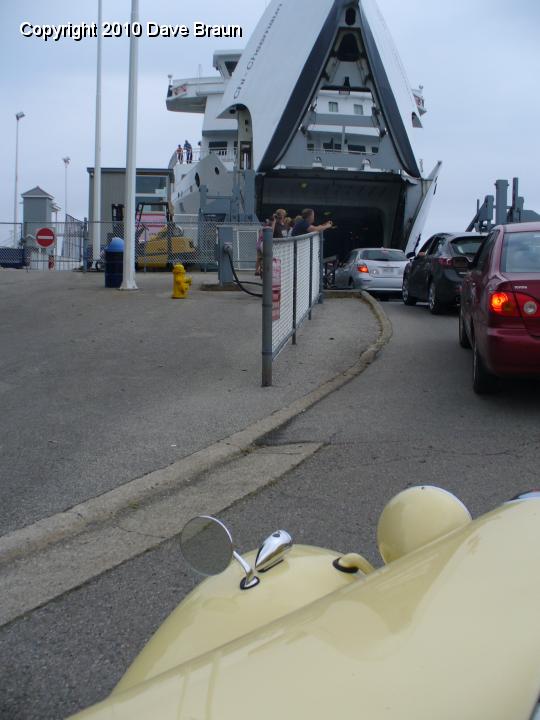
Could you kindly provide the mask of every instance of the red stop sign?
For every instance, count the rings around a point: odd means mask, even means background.
[[[49,228],[42,228],[37,231],[36,236],[36,241],[40,246],[45,248],[49,247],[54,244],[55,240],[55,234],[53,230]]]

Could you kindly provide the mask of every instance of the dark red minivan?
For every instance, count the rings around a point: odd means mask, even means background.
[[[498,226],[489,234],[472,262],[463,257],[454,258],[453,262],[457,271],[469,271],[463,280],[459,320],[459,340],[462,347],[473,349],[473,388],[478,394],[493,391],[497,384],[497,378],[507,376],[540,376],[540,222]]]

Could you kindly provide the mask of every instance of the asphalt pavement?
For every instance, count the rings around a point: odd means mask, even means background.
[[[394,326],[394,337],[373,365],[354,380],[263,441],[268,444],[319,442],[323,445],[316,454],[275,483],[224,510],[219,516],[229,525],[240,549],[251,549],[276,528],[289,529],[295,541],[329,547],[339,552],[357,550],[379,565],[375,542],[375,528],[380,511],[393,494],[408,486],[425,483],[438,484],[457,494],[477,516],[525,489],[538,486],[539,442],[538,427],[539,383],[506,382],[498,395],[477,397],[471,389],[471,354],[458,346],[456,314],[433,318],[422,305],[412,309],[391,302],[384,306]],[[156,628],[198,580],[185,569],[176,540],[172,540],[0,629],[0,652],[3,659],[0,684],[0,715],[12,719],[61,718],[106,696]]]
[[[104,274],[67,272],[45,273],[10,270],[0,272],[0,304],[3,313],[0,328],[0,535],[33,523],[172,464],[240,430],[301,397],[355,363],[361,353],[375,338],[379,328],[367,305],[355,299],[333,300],[315,308],[312,321],[303,324],[296,347],[288,346],[274,363],[274,387],[261,388],[261,300],[239,292],[202,292],[201,283],[218,281],[215,273],[194,274],[193,289],[186,300],[171,300],[172,274],[155,273],[137,274],[138,292],[121,292],[104,288]]]

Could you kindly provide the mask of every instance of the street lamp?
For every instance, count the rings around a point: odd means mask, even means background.
[[[17,244],[18,226],[18,155],[19,121],[26,116],[23,111],[15,113],[16,121],[16,134],[15,157],[15,169],[14,192],[14,244]]]
[[[100,257],[101,233],[101,139],[101,86],[102,74],[101,70],[102,58],[102,34],[98,31],[97,44],[96,92],[95,119],[95,155],[93,185],[92,236],[92,252],[93,262],[96,263]],[[102,28],[102,0],[98,0],[98,28]]]
[[[65,184],[64,207],[64,219],[67,223],[67,209],[68,187],[68,183],[67,174],[68,166],[70,162],[70,158],[67,156],[62,159],[65,166]]]
[[[127,149],[126,154],[126,185],[125,208],[124,237],[123,278],[120,290],[138,290],[135,280],[135,219],[136,171],[136,137],[137,115],[137,82],[138,60],[138,39],[133,32],[130,39],[129,82],[128,95]],[[139,21],[139,0],[131,0],[131,28]]]

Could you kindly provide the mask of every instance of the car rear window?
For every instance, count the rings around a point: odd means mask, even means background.
[[[464,255],[475,255],[479,248],[485,238],[483,235],[478,237],[467,237],[457,238],[451,241],[452,247],[457,254]]]
[[[380,250],[376,249],[374,250],[364,250],[361,255],[362,259],[366,260],[387,262],[388,261],[405,261],[406,257],[404,252],[400,250],[384,249]]]
[[[531,272],[536,273],[540,273],[540,232],[515,232],[511,233],[506,233],[503,240],[503,244],[501,262],[501,271],[506,272],[527,273]]]

